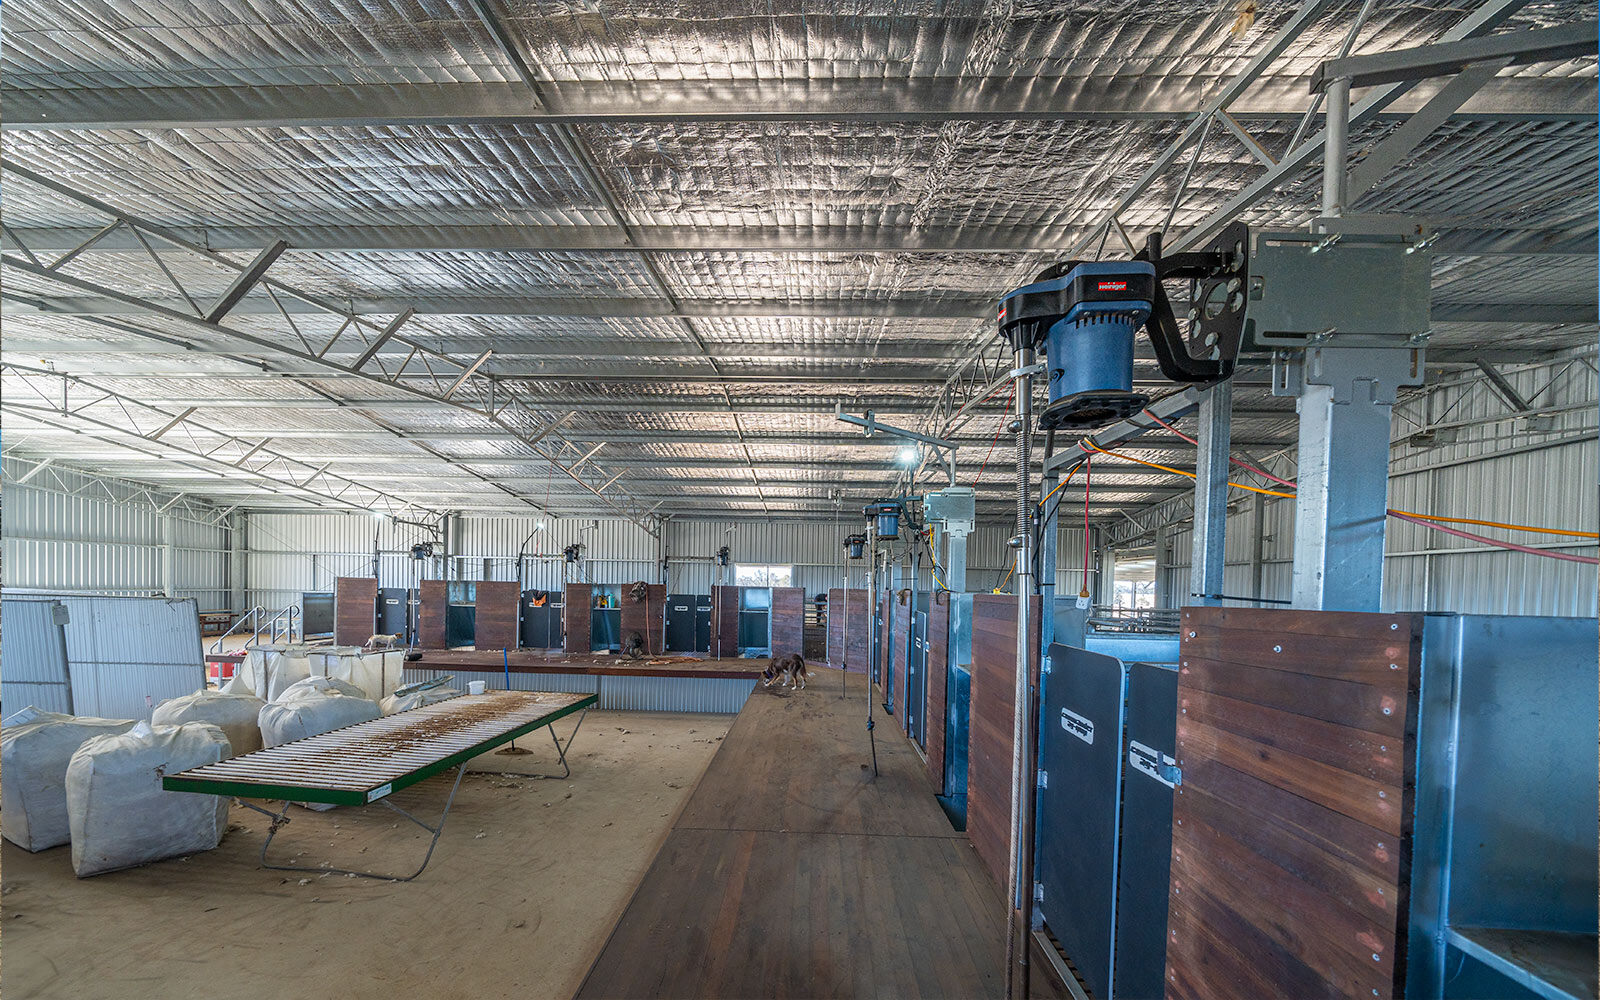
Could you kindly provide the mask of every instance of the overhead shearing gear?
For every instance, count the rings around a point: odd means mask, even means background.
[[[1165,378],[1179,382],[1208,382],[1230,376],[1237,356],[1248,294],[1249,230],[1241,223],[1227,227],[1205,251],[1162,256],[1160,235],[1152,232],[1145,250],[1126,261],[1066,261],[1044,270],[1034,282],[1002,296],[998,311],[999,329],[1017,351],[1045,346],[1049,401],[1038,417],[1041,428],[1093,428],[1125,418],[1146,406],[1150,398],[1133,390],[1134,339],[1140,328],[1146,329]],[[1180,332],[1162,281],[1189,278],[1191,290],[1187,332]]]

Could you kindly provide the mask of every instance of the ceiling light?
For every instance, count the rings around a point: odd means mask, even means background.
[[[898,460],[900,464],[909,467],[917,465],[919,461],[920,457],[918,450],[913,446],[905,446],[899,453]]]

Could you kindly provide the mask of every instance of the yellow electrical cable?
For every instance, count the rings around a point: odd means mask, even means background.
[[[1002,594],[1002,589],[1014,574],[1015,561],[1007,574],[1005,578],[1001,580],[999,584],[994,587],[992,591],[993,594]]]
[[[1450,517],[1420,513],[1390,508],[1387,512],[1435,522],[1470,524],[1512,530],[1594,539],[1600,539],[1600,533],[1569,530],[1506,523],[1479,519]],[[1195,474],[1135,458],[1124,454],[1100,448],[1089,441],[1083,441],[1085,446],[1097,452],[1192,479],[1196,478]],[[1228,485],[1243,490],[1281,498],[1295,498],[1295,494],[1265,489],[1229,481]]]
[[[1450,517],[1418,513],[1390,508],[1389,513],[1403,515],[1429,521],[1478,525],[1504,529],[1594,539],[1600,539],[1600,533],[1512,524],[1479,519]]]
[[[1082,443],[1093,451],[1192,479],[1196,478],[1195,474],[1187,472],[1101,448],[1086,440]],[[1281,498],[1296,498],[1294,493],[1270,490],[1233,482],[1229,480],[1227,485],[1243,490]]]

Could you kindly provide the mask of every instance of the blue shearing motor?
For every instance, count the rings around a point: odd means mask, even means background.
[[[1159,233],[1150,233],[1146,248],[1130,260],[1094,261],[1069,260],[1047,268],[1031,283],[1003,295],[998,308],[999,331],[1017,352],[1045,347],[1049,402],[1038,416],[1041,429],[1099,427],[1134,414],[1146,406],[1150,397],[1133,391],[1134,342],[1140,330],[1145,329],[1164,377],[1175,382],[1211,382],[1231,376],[1245,316],[1249,234],[1244,223],[1229,224],[1202,250],[1163,256]],[[1187,331],[1180,331],[1161,281],[1187,278],[1190,287]]]
[[[898,539],[900,518],[904,512],[903,503],[898,499],[876,501],[867,505],[863,512],[867,519],[875,521],[877,539],[881,541]]]
[[[1019,323],[1044,327],[1049,402],[1038,417],[1043,428],[1096,427],[1133,414],[1148,404],[1148,397],[1132,391],[1134,337],[1152,312],[1156,281],[1154,265],[1140,261],[1080,262],[1062,275],[1029,284],[1006,295],[1000,303],[1002,328]]]

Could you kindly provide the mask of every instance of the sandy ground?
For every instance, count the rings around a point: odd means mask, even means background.
[[[591,711],[569,756],[574,774],[566,781],[515,779],[468,773],[432,861],[417,882],[398,883],[309,872],[304,875],[260,869],[257,856],[268,827],[265,816],[234,806],[229,833],[216,851],[82,880],[73,877],[68,846],[32,855],[4,841],[0,917],[3,927],[5,1000],[47,997],[139,999],[316,997],[367,998],[568,998],[574,993],[732,721],[732,716]],[[313,813],[296,807],[273,845],[273,861],[410,872],[426,849],[427,834],[381,806]],[[534,754],[478,758],[485,769],[546,771],[556,758],[547,736],[537,733],[518,742]],[[436,820],[454,772],[395,794],[395,803],[429,821]]]

